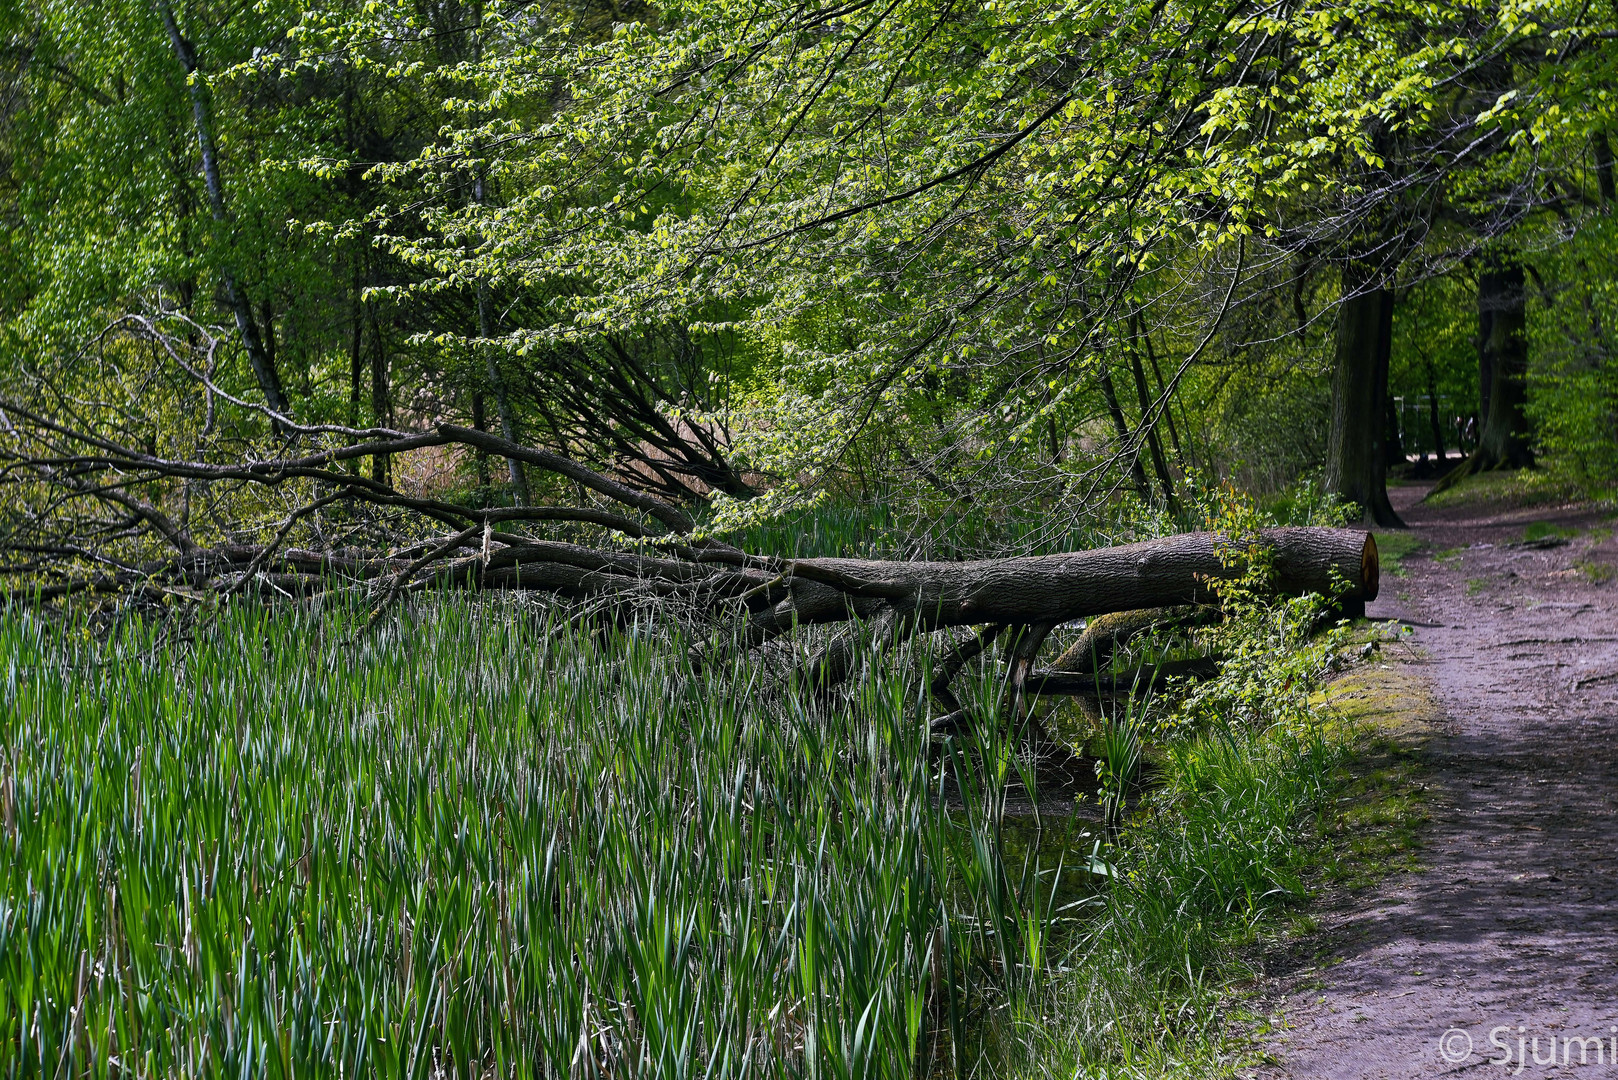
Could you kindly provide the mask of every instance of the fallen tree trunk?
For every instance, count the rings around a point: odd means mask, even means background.
[[[401,595],[433,588],[540,591],[604,608],[616,619],[632,612],[710,623],[695,636],[722,644],[711,623],[738,622],[737,647],[753,649],[807,625],[869,621],[879,636],[870,650],[863,632],[838,635],[793,670],[822,691],[837,685],[865,658],[913,633],[951,631],[952,644],[928,684],[943,714],[965,715],[949,684],[968,663],[1003,638],[1005,714],[1018,723],[1034,694],[1124,692],[1206,670],[1207,660],[1114,677],[1039,670],[1039,651],[1054,628],[1077,619],[1219,602],[1233,578],[1267,595],[1324,594],[1351,611],[1378,594],[1376,545],[1363,530],[1275,528],[1248,538],[1198,532],[1083,552],[956,562],[773,557],[702,537],[691,509],[562,454],[450,422],[416,430],[299,424],[282,412],[237,397],[210,379],[218,338],[182,315],[117,319],[98,341],[129,338],[144,347],[102,354],[110,362],[135,358],[142,373],[130,386],[180,374],[196,383],[190,400],[207,402],[209,422],[195,438],[151,440],[170,413],[140,417],[78,401],[48,383],[25,382],[27,400],[0,398],[0,576],[0,601],[65,601],[72,596],[155,605],[237,595],[306,599],[334,589],[363,590],[378,599],[377,614]],[[503,506],[457,498],[450,487],[404,489],[358,470],[361,460],[415,453],[445,465],[477,454],[503,457],[528,469],[538,498]],[[1162,621],[1160,612],[1100,619],[1079,644],[1084,655],[1054,665],[1102,667],[1117,643]],[[191,457],[168,456],[192,445]]]
[[[1062,696],[1138,694],[1161,689],[1173,678],[1210,678],[1218,674],[1219,662],[1215,657],[1198,657],[1189,659],[1169,661],[1116,674],[1093,672],[1078,673],[1050,670],[1032,672],[1027,679],[1027,693],[1034,695],[1058,695]]]
[[[1058,672],[1077,673],[1100,670],[1109,666],[1117,649],[1139,635],[1160,629],[1198,625],[1215,621],[1222,616],[1219,609],[1207,606],[1186,605],[1172,608],[1151,608],[1107,614],[1089,619],[1080,637],[1052,662],[1051,669]]]
[[[1107,548],[1050,555],[955,562],[891,561],[832,558],[779,559],[701,537],[688,510],[554,452],[451,423],[420,430],[302,426],[276,412],[264,444],[207,443],[194,459],[162,456],[115,424],[74,426],[77,405],[42,385],[36,401],[0,400],[0,491],[19,506],[0,534],[0,578],[18,585],[4,595],[46,598],[78,593],[260,594],[306,596],[336,587],[374,590],[386,604],[400,595],[433,587],[533,590],[612,604],[666,604],[717,620],[740,617],[739,644],[750,649],[807,625],[875,619],[893,636],[959,627],[994,627],[945,664],[951,673],[999,632],[1008,635],[1013,700],[1021,701],[1049,630],[1077,618],[1218,601],[1221,582],[1248,574],[1258,590],[1274,595],[1326,594],[1353,606],[1375,597],[1379,578],[1375,544],[1363,530],[1276,528],[1247,539],[1197,532]],[[361,459],[431,451],[435,456],[483,453],[517,461],[549,480],[535,489],[553,493],[550,505],[487,506],[405,491],[355,470]],[[245,431],[267,420],[263,408],[229,395],[148,319],[123,321],[234,413]],[[810,666],[817,682],[834,683],[847,674],[855,656],[846,642],[823,651]],[[234,521],[229,511],[263,506],[275,490],[284,516],[277,521]],[[198,506],[220,508],[205,529],[214,537],[268,536],[263,543],[202,542]]]
[[[1113,612],[1207,602],[1217,599],[1213,584],[1244,574],[1249,556],[1268,562],[1271,570],[1264,588],[1271,595],[1292,596],[1315,593],[1360,603],[1376,598],[1379,586],[1379,562],[1372,534],[1358,530],[1297,527],[1264,530],[1250,546],[1214,533],[1189,533],[1115,547],[1053,555],[963,562],[890,562],[843,559],[801,559],[787,563],[787,575],[829,586],[848,597],[886,600],[930,629],[959,625],[1060,623]]]

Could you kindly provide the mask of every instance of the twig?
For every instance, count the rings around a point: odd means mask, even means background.
[[[348,493],[346,489],[334,493],[294,510],[284,521],[271,541],[253,558],[239,580],[226,589],[222,596],[227,598],[243,588],[258,572],[284,540],[298,521],[345,497]]]
[[[376,625],[391,606],[406,581],[423,567],[464,545],[466,541],[482,530],[483,526],[479,523],[465,529],[446,540],[399,571],[390,582],[381,601],[362,630],[361,635],[368,632]]]

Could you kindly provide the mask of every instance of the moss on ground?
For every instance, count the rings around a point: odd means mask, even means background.
[[[1618,569],[1611,564],[1594,560],[1586,557],[1576,562],[1576,567],[1592,584],[1603,585],[1614,579],[1618,574]]]
[[[1317,973],[1342,961],[1320,945],[1322,894],[1366,889],[1394,873],[1419,871],[1423,829],[1428,820],[1423,752],[1443,717],[1430,682],[1413,664],[1377,652],[1369,662],[1351,668],[1312,697],[1313,706],[1352,748],[1335,772],[1337,784],[1318,811],[1318,837],[1305,878],[1312,901],[1291,912],[1286,922],[1259,941],[1258,952],[1275,956],[1311,956],[1316,975],[1300,984],[1302,989],[1322,989],[1326,984]],[[1227,1006],[1233,1042],[1213,1076],[1249,1075],[1253,1069],[1280,1065],[1266,1041],[1282,1021],[1255,982],[1234,989]]]
[[[1546,521],[1537,521],[1528,524],[1524,529],[1523,540],[1530,543],[1550,540],[1569,540],[1579,535],[1579,530]]]
[[[1499,470],[1481,473],[1466,478],[1447,490],[1429,495],[1424,501],[1426,505],[1441,508],[1487,505],[1503,508],[1524,507],[1588,499],[1592,495],[1573,483],[1552,473],[1534,469],[1519,470]]]
[[[1417,870],[1422,828],[1428,819],[1423,774],[1423,750],[1436,729],[1442,714],[1429,681],[1411,663],[1389,658],[1359,666],[1334,681],[1314,697],[1318,708],[1354,731],[1354,750],[1339,773],[1341,785],[1330,804],[1322,808],[1320,874],[1325,884],[1360,889],[1393,872]]]

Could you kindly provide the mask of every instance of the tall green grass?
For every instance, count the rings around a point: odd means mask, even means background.
[[[1334,859],[1318,811],[1343,784],[1342,769],[1360,744],[1357,727],[1315,713],[1309,693],[1350,644],[1348,626],[1313,635],[1321,604],[1317,597],[1274,602],[1231,596],[1227,622],[1203,632],[1225,657],[1220,677],[1198,684],[1173,701],[1121,704],[1098,738],[1103,808],[1125,817],[1114,842],[1099,851],[1107,877],[1081,930],[1064,939],[1060,958],[1035,992],[1005,1004],[1010,1015],[1000,1053],[1007,1074],[1023,1077],[1230,1075],[1245,1050],[1229,1022],[1234,988],[1251,977],[1242,956],[1285,909],[1309,900],[1309,881]],[[1127,776],[1139,762],[1151,785],[1126,804]]]
[[[602,635],[514,605],[436,597],[355,640],[366,612],[345,606],[319,614],[236,606],[187,646],[168,641],[161,623],[130,621],[109,639],[23,611],[0,616],[0,1071],[9,1076],[215,1075],[476,1076],[905,1076],[965,1069],[969,1029],[986,1005],[1031,984],[1048,955],[1058,875],[1034,856],[1010,865],[1001,833],[1005,787],[1017,767],[1012,743],[993,721],[939,758],[930,752],[911,682],[891,666],[869,671],[846,703],[830,706],[764,687],[748,659],[695,671],[682,644],[637,627]]]
[[[1107,870],[1106,884],[1088,904],[1089,918],[1056,949],[1046,977],[1026,995],[1004,1001],[1004,1018],[993,1035],[996,1067],[981,1074],[1044,1080],[1081,1077],[1229,1076],[1251,1051],[1231,1017],[1234,986],[1250,979],[1243,952],[1268,931],[1276,916],[1308,898],[1307,878],[1323,856],[1315,810],[1335,787],[1334,770],[1344,758],[1345,744],[1324,736],[1296,742],[1274,729],[1262,735],[1238,731],[1209,732],[1180,741],[1165,754],[1157,772],[1160,785],[1114,846],[1097,847]]]

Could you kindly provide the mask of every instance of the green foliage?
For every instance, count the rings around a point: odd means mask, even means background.
[[[1269,570],[1239,541],[1231,546],[1232,565],[1246,570],[1221,599],[1232,616],[1223,626],[1198,633],[1198,646],[1227,656],[1219,677],[1168,698],[1123,706],[1107,720],[1097,770],[1105,778],[1101,794],[1122,825],[1095,854],[1107,868],[1107,887],[1072,942],[1067,962],[1033,999],[1016,1007],[1023,1019],[1004,1036],[1013,1075],[1047,1077],[1097,1074],[1150,1075],[1211,1066],[1241,1049],[1227,1042],[1231,986],[1248,977],[1236,948],[1250,944],[1309,896],[1309,883],[1338,857],[1332,845],[1389,842],[1393,821],[1368,821],[1349,838],[1335,836],[1342,824],[1326,812],[1343,781],[1338,770],[1362,749],[1363,724],[1336,721],[1315,695],[1328,673],[1340,669],[1352,631],[1345,625],[1311,636],[1321,613],[1321,598],[1279,603],[1261,602],[1255,588]],[[1229,490],[1210,509],[1213,525],[1237,540],[1275,521]],[[1150,777],[1125,816],[1121,782],[1136,761]],[[1149,642],[1131,644],[1137,655],[1158,652]]]
[[[1533,307],[1530,334],[1535,363],[1530,370],[1529,412],[1537,423],[1538,438],[1552,469],[1588,490],[1610,491],[1618,487],[1618,342],[1613,329],[1618,323],[1618,227],[1610,211],[1596,220],[1573,241],[1544,255],[1542,277],[1556,283],[1554,292]]]
[[[1221,687],[1158,720],[1144,751],[1152,780],[1113,842],[1097,851],[1109,869],[1106,889],[1071,945],[1065,965],[1033,998],[1012,1008],[1020,1019],[1004,1037],[1013,1076],[1154,1075],[1209,1068],[1244,1049],[1230,1040],[1229,1011],[1234,986],[1250,978],[1237,950],[1266,933],[1310,896],[1309,882],[1336,856],[1323,839],[1321,814],[1340,785],[1339,771],[1359,745],[1359,730],[1297,705],[1318,682],[1328,652],[1306,650],[1307,663],[1270,637],[1271,619],[1254,619],[1243,630],[1271,662],[1292,672],[1291,682],[1261,678],[1252,667],[1235,667],[1216,680]],[[1380,820],[1365,822],[1340,842],[1384,843],[1392,825]],[[1221,717],[1203,708],[1212,699],[1241,703],[1241,713]],[[1109,730],[1132,730],[1120,717]]]
[[[1433,452],[1440,441],[1449,456],[1460,450],[1464,421],[1477,413],[1479,406],[1477,339],[1476,283],[1469,274],[1460,271],[1417,282],[1400,294],[1395,316],[1389,378],[1390,394],[1395,398],[1402,441],[1407,453]],[[1437,397],[1438,433],[1433,432],[1432,398]]]
[[[201,70],[188,84],[153,4],[23,0],[0,6],[0,393],[51,392],[63,412],[160,453],[254,452],[271,433],[260,420],[214,427],[209,396],[165,366],[153,340],[101,331],[125,313],[161,311],[177,342],[233,320],[223,282],[238,278],[303,421],[498,424],[601,465],[620,465],[663,430],[701,430],[745,483],[701,482],[704,527],[762,553],[953,557],[1062,550],[1204,525],[1224,531],[1247,577],[1227,590],[1228,624],[1195,638],[1140,643],[1141,655],[1201,645],[1228,657],[1223,677],[1113,721],[1102,750],[1114,844],[1076,847],[1081,887],[1007,854],[1004,791],[1028,771],[981,681],[985,722],[931,767],[910,688],[871,672],[842,706],[761,694],[743,666],[694,671],[683,646],[638,627],[602,643],[514,608],[429,605],[347,652],[356,615],[232,611],[184,649],[133,626],[112,642],[81,641],[17,612],[0,625],[5,667],[0,1039],[43,1071],[142,1053],[136,1072],[788,1072],[897,1073],[970,1062],[972,1039],[1053,992],[1077,1033],[1049,1063],[1113,1064],[1163,1049],[1153,1031],[1208,1032],[1222,949],[1298,894],[1306,822],[1340,750],[1307,697],[1342,638],[1306,639],[1321,604],[1260,602],[1265,567],[1247,542],[1261,524],[1342,524],[1313,478],[1326,443],[1336,270],[1346,255],[1388,244],[1404,262],[1390,378],[1399,397],[1439,396],[1444,443],[1475,400],[1475,292],[1464,258],[1486,240],[1536,270],[1530,408],[1551,477],[1478,477],[1444,495],[1551,497],[1618,484],[1612,218],[1598,151],[1618,123],[1612,7],[1561,0],[1337,2],[1312,6],[1004,0],[968,8],[927,0],[833,9],[714,0],[536,5],[516,0],[273,0],[244,7],[177,6]],[[193,505],[191,486],[130,481],[207,544],[256,540],[311,488],[232,490]],[[400,484],[485,505],[512,501],[476,454]],[[258,400],[233,331],[202,363],[221,391]],[[195,100],[206,102],[225,189],[216,213],[201,175]],[[68,510],[37,486],[6,502],[4,521]],[[1129,477],[1153,432],[1171,476]],[[1231,477],[1270,502],[1264,515],[1220,485]],[[1131,819],[1142,775],[1161,785]],[[1080,974],[1046,984],[1055,957]],[[151,558],[149,536],[119,555]]]
[[[1613,74],[1608,9],[1558,0],[1235,9],[1198,0],[1162,5],[1014,0],[969,10],[916,0],[850,15],[713,0],[652,8],[585,0],[543,7],[500,0],[267,3],[234,13],[181,5],[179,22],[201,65],[188,87],[155,8],[25,0],[5,7],[4,239],[0,299],[8,371],[50,375],[117,314],[166,307],[213,325],[234,322],[220,288],[227,268],[238,278],[301,418],[355,424],[508,418],[516,432],[609,465],[682,425],[702,425],[738,472],[688,477],[687,493],[715,487],[714,526],[737,529],[857,486],[864,497],[902,480],[944,503],[1015,476],[1047,500],[1102,501],[1118,477],[1116,450],[1153,430],[1173,472],[1237,477],[1254,490],[1279,491],[1316,467],[1323,452],[1336,262],[1368,236],[1412,214],[1392,375],[1406,404],[1435,389],[1455,416],[1469,411],[1465,277],[1442,273],[1491,229],[1534,256],[1551,290],[1574,290],[1541,325],[1535,413],[1551,456],[1597,484],[1608,473],[1610,361],[1601,350],[1604,227],[1583,209],[1517,220],[1513,192],[1551,187],[1599,200],[1590,147],[1614,126]],[[194,90],[207,102],[225,191],[217,219],[199,172]],[[214,374],[234,391],[257,393],[228,334]],[[1400,194],[1406,182],[1438,200],[1434,212]]]

